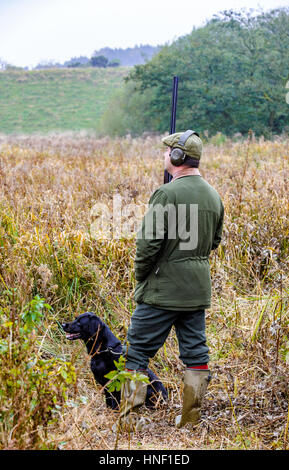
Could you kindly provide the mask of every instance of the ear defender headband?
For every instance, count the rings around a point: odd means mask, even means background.
[[[178,166],[182,165],[186,157],[185,153],[182,149],[178,148],[173,148],[170,154],[170,158],[171,162],[174,166]],[[199,137],[198,133],[192,130],[187,130],[187,131],[183,133],[180,137],[178,143],[177,141],[177,145],[184,146],[189,137],[194,134],[198,136]]]

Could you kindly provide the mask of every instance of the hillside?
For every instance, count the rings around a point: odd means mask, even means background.
[[[0,133],[32,133],[39,132],[44,133],[55,130],[72,130],[77,131],[83,129],[96,130],[102,112],[115,89],[120,86],[123,78],[128,73],[128,68],[124,67],[107,69],[92,68],[82,69],[55,69],[24,71],[6,71],[0,73]]]

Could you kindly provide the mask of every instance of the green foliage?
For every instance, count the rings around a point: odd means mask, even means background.
[[[122,356],[120,356],[119,361],[113,361],[117,369],[110,372],[104,376],[111,381],[107,384],[107,389],[111,392],[116,391],[120,391],[122,386],[127,379],[137,382],[149,383],[149,380],[147,376],[141,373],[137,372],[130,372],[125,369],[125,358]]]
[[[43,316],[43,309],[51,310],[53,308],[46,303],[44,298],[40,298],[37,294],[24,308],[21,317],[24,323],[24,331],[30,331],[38,324],[42,322]]]
[[[113,136],[124,136],[128,134],[134,135],[140,135],[144,130],[151,131],[158,128],[159,122],[159,118],[157,114],[154,119],[151,114],[150,104],[155,94],[155,90],[149,90],[144,94],[137,92],[134,83],[129,82],[129,83],[119,88],[112,96],[100,120],[99,126],[99,130],[101,134]]]
[[[268,136],[272,133],[280,133],[289,126],[288,107],[285,98],[285,87],[289,76],[288,65],[289,56],[288,43],[289,18],[288,9],[279,9],[253,17],[249,13],[228,11],[216,17],[201,28],[193,30],[191,34],[181,37],[169,46],[165,46],[150,62],[135,67],[127,79],[135,85],[133,93],[143,94],[145,98],[142,102],[146,104],[143,111],[150,106],[151,116],[150,124],[157,130],[163,132],[169,130],[172,76],[178,75],[180,81],[178,97],[177,123],[180,130],[196,126],[199,131],[209,131],[211,136],[220,131],[229,136],[237,132],[246,133],[251,129],[258,135],[263,134]]]
[[[45,318],[52,308],[41,298],[37,296],[20,311],[17,317],[13,309],[1,308],[0,313],[0,329],[1,333],[0,350],[0,379],[1,383],[0,400],[0,448],[6,448],[10,446],[17,449],[40,448],[47,448],[48,444],[47,433],[47,426],[57,420],[57,411],[66,403],[68,386],[76,381],[75,369],[70,363],[58,358],[47,359],[41,357],[38,341],[35,332],[35,327],[45,327]],[[15,298],[15,292],[6,291],[6,298]]]

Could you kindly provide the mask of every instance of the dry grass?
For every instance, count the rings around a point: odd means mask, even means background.
[[[0,137],[0,290],[16,288],[14,301],[22,307],[37,293],[54,308],[39,338],[38,347],[43,357],[59,357],[73,362],[77,371],[77,387],[72,387],[68,403],[58,414],[58,421],[49,427],[48,439],[57,447],[67,449],[130,449],[288,449],[288,365],[289,359],[288,304],[289,225],[288,218],[288,138],[281,137],[272,142],[252,138],[246,142],[227,141],[218,147],[210,143],[205,146],[201,169],[202,176],[219,191],[225,206],[224,238],[218,252],[211,255],[213,291],[212,306],[207,312],[207,336],[210,349],[213,379],[209,386],[203,410],[203,419],[197,427],[175,430],[174,418],[180,406],[182,377],[184,368],[179,359],[176,337],[173,331],[166,344],[150,364],[169,389],[169,402],[153,412],[142,409],[143,414],[152,420],[144,431],[116,436],[111,427],[118,417],[110,410],[106,409],[100,386],[95,386],[83,344],[66,342],[57,324],[87,310],[95,311],[123,341],[134,306],[132,296],[135,282],[133,276],[134,238],[98,241],[90,237],[91,210],[95,203],[101,202],[111,206],[113,194],[120,194],[127,203],[146,204],[152,191],[162,183],[162,148],[158,138],[97,140],[86,134],[68,134],[43,137]],[[12,433],[4,438],[6,448],[18,448]],[[0,304],[0,313],[7,311],[7,301]],[[15,304],[9,303],[8,308],[15,313]]]

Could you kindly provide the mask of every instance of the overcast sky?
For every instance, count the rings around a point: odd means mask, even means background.
[[[141,44],[155,45],[170,42],[180,36],[190,33],[194,26],[200,26],[214,14],[225,9],[260,8],[266,10],[280,6],[289,6],[289,0],[177,0],[18,0],[0,0],[0,58],[14,65],[31,67],[44,60],[53,60],[62,62],[74,56],[85,55],[90,57],[94,50],[104,47],[121,48],[131,47]]]

